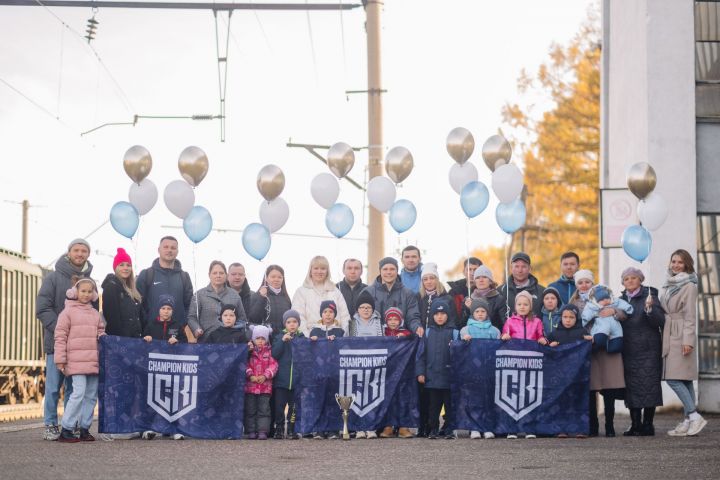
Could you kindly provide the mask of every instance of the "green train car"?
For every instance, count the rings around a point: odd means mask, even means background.
[[[44,371],[45,363],[42,350],[43,334],[41,323],[37,319],[35,313],[36,298],[43,278],[43,272],[40,267],[27,261],[28,257],[23,254],[0,248],[0,403],[13,404],[18,402],[27,403],[33,399],[41,403],[44,390]]]

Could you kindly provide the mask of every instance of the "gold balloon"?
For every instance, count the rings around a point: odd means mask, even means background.
[[[464,164],[469,158],[474,151],[475,143],[472,134],[466,129],[462,127],[458,127],[449,132],[446,142],[446,148],[451,157],[460,165]]]
[[[138,184],[148,176],[152,168],[152,158],[148,150],[142,146],[136,145],[128,149],[123,158],[123,166],[127,174],[134,182]]]
[[[493,172],[499,166],[510,163],[512,155],[512,148],[509,142],[501,135],[493,135],[488,138],[483,145],[482,150],[482,156],[488,168]]]
[[[209,168],[209,162],[204,150],[194,146],[189,146],[181,152],[178,162],[178,167],[184,180],[188,182],[191,186],[195,187],[199,185],[205,177]]]
[[[336,177],[341,178],[345,177],[350,172],[354,165],[355,159],[354,153],[351,146],[343,142],[339,142],[331,146],[328,153],[327,163],[331,171]]]
[[[657,181],[657,176],[652,166],[646,162],[638,162],[630,167],[627,174],[627,185],[631,192],[640,200],[645,199],[655,188]]]
[[[269,164],[263,167],[259,172],[257,178],[257,187],[262,196],[269,202],[278,197],[283,191],[285,184],[285,179],[283,171],[276,165]]]
[[[404,147],[399,146],[391,149],[387,155],[385,165],[388,177],[395,183],[397,184],[401,182],[409,176],[413,169],[414,163],[411,153]]]

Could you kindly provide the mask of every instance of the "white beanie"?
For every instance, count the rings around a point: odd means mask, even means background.
[[[432,275],[436,277],[437,278],[439,278],[438,272],[437,265],[436,263],[424,263],[421,272],[421,278],[426,276],[427,275]]]
[[[584,269],[583,270],[579,270],[575,273],[573,277],[576,284],[577,284],[579,280],[584,279],[590,280],[592,284],[596,283],[594,281],[594,276],[591,270]]]

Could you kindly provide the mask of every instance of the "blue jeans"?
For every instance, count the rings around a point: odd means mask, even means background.
[[[66,407],[72,391],[72,383],[69,377],[66,378],[63,373],[58,370],[54,361],[54,354],[46,354],[46,376],[44,406],[44,421],[45,425],[58,425],[58,416],[57,412],[60,390],[64,382],[65,385],[64,407]]]
[[[695,396],[693,382],[685,380],[666,380],[667,383],[676,394],[682,403],[683,405],[684,413],[686,417],[690,414],[696,411]]]
[[[64,412],[62,419],[62,428],[72,430],[78,422],[81,429],[89,429],[92,423],[95,405],[97,401],[98,385],[98,375],[80,375],[71,375],[73,390]]]

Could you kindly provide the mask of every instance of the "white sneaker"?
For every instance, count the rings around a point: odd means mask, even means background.
[[[673,430],[668,431],[668,435],[673,436],[686,436],[688,433],[690,425],[689,419],[685,419],[684,421],[679,423]]]
[[[60,436],[60,428],[56,425],[46,425],[45,430],[43,435],[43,439],[49,441],[56,441]]]
[[[537,438],[535,434],[526,434],[525,437],[527,439],[535,439]]]
[[[506,438],[509,439],[516,439],[518,438],[517,434],[508,434]]]
[[[177,433],[172,435],[173,440],[184,440],[185,438],[185,436],[181,434]]]
[[[144,431],[142,434],[142,439],[146,440],[150,440],[154,439],[157,435],[157,432],[151,431]]]
[[[363,431],[357,431],[356,434],[355,438],[358,439],[362,439],[366,438],[366,433]]]
[[[495,437],[494,433],[492,432],[484,432],[483,436],[484,436],[485,439],[494,439]]]
[[[702,417],[690,421],[689,428],[687,432],[687,436],[692,436],[696,435],[707,425],[707,421]]]
[[[365,434],[367,439],[373,439],[377,438],[377,433],[374,431],[366,431]]]
[[[470,436],[471,439],[481,439],[482,437],[482,436],[481,432],[477,431],[471,431]]]

